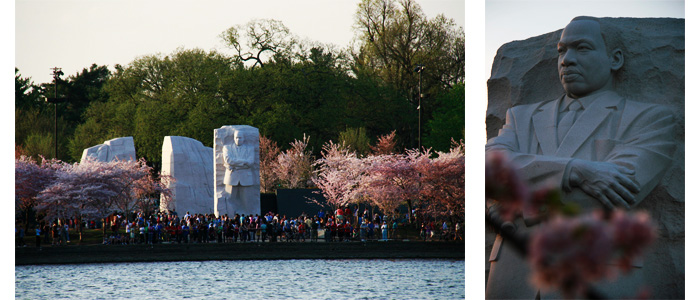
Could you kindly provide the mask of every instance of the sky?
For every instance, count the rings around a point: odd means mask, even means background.
[[[17,0],[15,4],[15,64],[23,77],[31,77],[35,84],[52,81],[50,67],[61,67],[65,75],[73,75],[94,63],[112,68],[116,64],[126,65],[139,56],[160,53],[167,56],[181,46],[186,49],[197,48],[232,54],[232,50],[226,47],[218,35],[228,28],[257,19],[274,19],[282,21],[294,34],[312,41],[334,44],[339,48],[346,48],[354,37],[353,22],[359,0],[320,0],[208,1],[190,1],[76,0]],[[460,0],[417,0],[427,17],[432,18],[441,13],[454,20],[458,26],[464,26],[465,1]]]

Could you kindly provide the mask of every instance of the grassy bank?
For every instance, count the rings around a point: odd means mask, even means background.
[[[254,243],[165,244],[147,245],[76,245],[36,248],[31,246],[15,249],[15,265],[128,262],[177,261],[226,260],[266,260],[289,259],[422,259],[431,258],[464,259],[464,242],[459,242],[371,241],[369,242],[296,242]]]

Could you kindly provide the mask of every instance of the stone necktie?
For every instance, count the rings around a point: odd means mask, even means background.
[[[575,100],[570,103],[568,108],[561,120],[557,128],[558,139],[559,145],[563,141],[564,137],[575,122],[577,111],[582,107],[579,101]]]

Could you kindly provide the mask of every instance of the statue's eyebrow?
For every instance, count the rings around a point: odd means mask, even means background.
[[[578,39],[570,41],[564,40],[563,41],[561,40],[557,43],[557,47],[565,46],[569,45],[572,46],[576,46],[583,43],[587,43],[593,45],[594,43],[595,42],[591,39],[587,38],[578,38]]]

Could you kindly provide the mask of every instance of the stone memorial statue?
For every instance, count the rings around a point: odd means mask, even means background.
[[[215,199],[214,204],[217,216],[225,214],[232,216],[236,213],[243,214],[260,214],[259,143],[259,133],[257,128],[245,125],[224,126],[214,131],[215,185]]]
[[[122,137],[113,139],[106,141],[102,144],[91,147],[84,150],[81,159],[81,163],[91,157],[97,161],[104,162],[108,162],[116,160],[128,160],[132,161],[136,160],[136,157],[133,137],[129,136],[130,137]]]
[[[498,151],[505,152],[514,165],[519,166],[523,179],[534,189],[554,186],[562,191],[562,202],[574,202],[586,212],[598,208],[612,208],[635,209],[647,197],[662,179],[675,160],[677,127],[674,110],[664,105],[637,101],[619,93],[620,73],[628,63],[626,53],[624,34],[608,20],[586,17],[576,17],[564,28],[556,42],[558,79],[565,94],[552,99],[530,99],[528,103],[507,108],[505,123],[496,136],[487,141],[486,152]],[[556,294],[540,293],[529,284],[529,268],[525,260],[504,244],[499,235],[489,256],[490,266],[486,292],[486,299],[536,299],[548,299],[560,297]],[[649,265],[636,264],[632,272],[614,282],[594,286],[609,298],[630,297],[652,280],[650,274],[665,266],[654,262]],[[525,214],[514,221],[516,230],[526,233],[536,226],[535,216]],[[655,297],[672,298],[674,291],[654,290]],[[489,86],[490,101],[493,90]],[[668,285],[659,288],[668,289]]]
[[[173,180],[167,180],[166,183],[172,194],[172,198],[170,202],[161,201],[161,211],[167,210],[183,216],[186,212],[206,214],[214,213],[213,201],[214,196],[213,161],[213,148],[204,146],[201,142],[191,138],[179,136],[165,136],[162,148],[162,174],[171,176]]]

